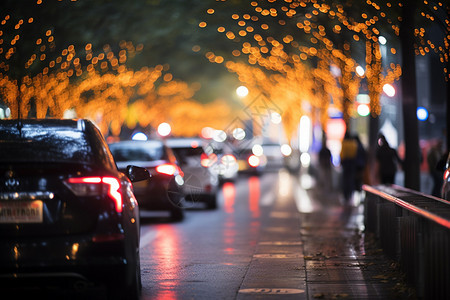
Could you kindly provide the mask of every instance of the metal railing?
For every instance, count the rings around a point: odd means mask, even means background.
[[[450,299],[450,202],[436,197],[398,186],[372,186],[364,185],[363,188],[366,192],[364,219],[366,231],[373,232],[379,240],[385,254],[398,262],[405,273],[408,281],[416,288],[417,296],[422,299]]]

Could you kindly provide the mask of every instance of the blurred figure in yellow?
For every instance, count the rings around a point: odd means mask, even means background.
[[[356,176],[357,166],[357,160],[358,144],[355,138],[351,136],[349,132],[347,131],[342,142],[342,146],[340,156],[341,160],[342,172],[342,190],[344,198],[345,204],[349,204],[349,203],[352,198],[353,193],[355,189]]]

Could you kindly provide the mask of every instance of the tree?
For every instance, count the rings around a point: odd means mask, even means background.
[[[417,103],[415,91],[414,55],[425,55],[430,52],[440,53],[442,62],[448,65],[449,57],[449,37],[445,36],[442,41],[436,41],[427,35],[427,23],[436,21],[434,16],[438,9],[448,8],[448,3],[436,1],[425,1],[417,6],[421,9],[414,9],[416,3],[403,3],[399,1],[382,2],[374,1],[346,1],[342,2],[330,1],[303,0],[279,2],[269,1],[259,2],[253,1],[254,12],[247,14],[232,14],[237,24],[234,30],[228,28],[222,30],[229,39],[243,44],[242,51],[236,50],[232,53],[236,55],[247,54],[248,64],[261,69],[270,74],[277,72],[287,78],[288,70],[294,66],[295,57],[300,57],[302,63],[308,65],[311,75],[318,64],[317,53],[321,53],[325,60],[327,67],[338,66],[339,71],[335,85],[342,90],[342,98],[334,97],[330,99],[342,109],[345,119],[349,119],[351,106],[358,84],[358,77],[354,76],[357,61],[360,61],[361,43],[365,45],[366,79],[370,96],[372,116],[376,117],[381,111],[379,100],[383,85],[397,79],[403,74],[402,84],[403,88],[403,107],[405,127],[406,159],[406,186],[418,189],[419,171],[417,121],[415,114]],[[388,68],[383,68],[378,40],[380,35],[395,37],[400,36],[402,50],[403,66],[408,72],[402,72],[399,65],[387,64]],[[316,92],[321,88],[313,88],[312,93],[316,95],[323,94]],[[398,52],[393,46],[390,52],[394,55]],[[446,15],[446,30],[450,23]],[[372,137],[372,147],[376,146]],[[418,16],[424,17],[418,22]],[[211,11],[221,10],[217,7]],[[310,102],[316,100],[311,96]],[[302,101],[300,96],[296,101]]]
[[[338,4],[332,1],[325,1],[320,4],[315,1],[286,2],[279,4],[272,1],[251,3],[255,10],[249,14],[246,10],[239,14],[234,13],[231,18],[235,20],[236,25],[227,29],[219,25],[218,31],[224,33],[228,39],[243,46],[232,52],[234,56],[246,55],[248,64],[267,73],[267,79],[278,82],[281,75],[293,85],[298,85],[298,90],[281,100],[289,104],[278,106],[297,107],[305,107],[303,102],[309,102],[308,105],[325,109],[329,106],[321,105],[325,90],[329,91],[340,89],[340,93],[335,92],[324,98],[334,103],[342,111],[347,124],[352,114],[353,104],[357,95],[361,78],[356,72],[356,67],[365,60],[360,56],[362,43],[363,50],[368,40],[370,49],[377,41],[377,30],[372,27],[378,19],[363,14],[359,16],[355,12],[377,10],[367,3],[356,3],[351,7],[348,3]],[[398,78],[400,67],[393,65],[384,70],[379,63],[379,50],[377,59],[366,59],[369,71],[367,79],[371,83],[371,105],[375,115],[379,113],[379,99],[381,88],[378,84],[382,81],[393,81]],[[327,74],[334,75],[335,80],[316,80],[315,74]],[[222,20],[221,2],[210,12],[219,15],[216,19]],[[284,94],[279,88],[269,96],[276,100],[276,94]],[[306,77],[291,76],[292,73],[307,73]],[[260,83],[256,88],[261,90],[265,83]],[[284,124],[290,128],[295,128],[294,124]],[[208,22],[216,26],[212,17]],[[289,118],[292,122],[296,122],[296,118]],[[248,81],[248,76],[240,76]],[[371,67],[372,62],[378,69]],[[237,60],[232,56],[229,60]],[[302,77],[302,82],[296,81]],[[330,83],[335,88],[329,88]],[[226,6],[224,11],[230,10]],[[381,75],[384,71],[388,75]]]

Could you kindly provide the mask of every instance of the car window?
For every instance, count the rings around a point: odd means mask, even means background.
[[[186,157],[199,157],[204,153],[203,149],[199,147],[195,148],[189,147],[185,147],[181,148],[172,148],[173,152],[179,157],[185,158]]]
[[[143,147],[137,147],[136,145],[132,145],[120,146],[116,144],[112,144],[114,145],[110,145],[110,149],[113,155],[116,162],[131,161],[153,161],[158,160],[167,159],[167,156],[165,152],[162,143],[161,145],[153,146],[147,145]]]
[[[92,130],[93,134],[91,136],[93,137],[92,144],[94,149],[97,149],[97,156],[103,165],[108,168],[112,170],[116,170],[116,165],[113,158],[112,154],[110,151],[105,139],[104,138],[102,134],[98,128],[94,126],[92,126]]]
[[[21,131],[21,135],[17,130],[4,130],[0,131],[0,162],[39,162],[43,161],[50,162],[60,162],[93,163],[92,149],[83,132],[74,130],[60,129],[49,129],[41,128],[37,130],[36,128],[24,126]]]

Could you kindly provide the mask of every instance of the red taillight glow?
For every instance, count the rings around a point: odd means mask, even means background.
[[[202,153],[200,158],[201,158],[200,164],[204,167],[207,168],[210,166],[210,160],[206,154],[204,153]]]
[[[251,155],[248,159],[248,163],[250,166],[255,168],[259,166],[260,162],[260,161],[259,157],[255,156],[256,155]]]
[[[206,168],[210,167],[216,163],[218,158],[217,159],[217,155],[213,153],[209,155],[208,155],[204,153],[202,154],[201,155],[201,160],[200,162],[202,166]]]
[[[169,175],[173,175],[175,174],[177,170],[177,166],[176,166],[172,164],[163,164],[156,167],[156,171],[161,174]]]
[[[121,187],[120,181],[116,178],[112,177],[79,177],[75,178],[70,178],[66,180],[66,184],[72,191],[75,195],[80,196],[98,196],[102,194],[105,189],[107,194],[114,202],[115,206],[115,210],[118,212],[122,212],[123,199],[120,191]]]
[[[447,181],[447,180],[450,176],[450,169],[446,169],[444,173],[443,179],[445,180],[443,181]]]
[[[121,186],[119,180],[113,177],[103,177],[101,181],[109,186],[108,193],[108,194],[115,202],[116,211],[118,212],[122,212],[122,206],[123,202],[122,195],[120,191]]]
[[[202,159],[201,162],[200,162],[203,167],[208,168],[210,165],[210,160],[206,158],[207,159]]]
[[[76,184],[91,183],[99,183],[103,180],[102,179],[101,177],[83,177],[79,178],[69,178],[67,181],[70,183]]]

